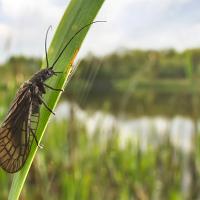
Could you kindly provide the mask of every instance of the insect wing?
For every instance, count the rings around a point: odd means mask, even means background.
[[[32,132],[36,130],[36,128],[38,121],[39,115],[38,113],[32,114],[32,108],[33,106],[31,97],[31,93],[27,84],[25,84],[18,92],[16,97],[13,103],[5,120],[0,128],[0,165],[6,172],[13,173],[21,169],[26,161],[32,145],[34,137]]]

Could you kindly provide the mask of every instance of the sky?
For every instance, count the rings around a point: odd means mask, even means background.
[[[95,20],[107,20],[107,23],[93,26],[90,30],[82,46],[80,53],[80,58],[90,53],[101,56],[109,54],[116,51],[122,51],[128,49],[158,49],[173,48],[179,51],[182,51],[188,48],[195,48],[200,47],[200,0],[106,0]],[[55,30],[61,17],[70,0],[0,0],[0,62],[4,62],[10,55],[23,55],[40,57],[44,56],[44,39],[46,31],[49,25],[53,25],[53,30]]]

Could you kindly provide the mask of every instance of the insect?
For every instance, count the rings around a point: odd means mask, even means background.
[[[60,89],[54,88],[44,82],[52,77],[57,75],[63,72],[55,72],[54,68],[56,64],[64,52],[67,47],[74,38],[84,29],[92,24],[99,22],[105,22],[103,21],[95,21],[84,26],[77,31],[66,44],[57,57],[51,66],[49,66],[47,51],[47,37],[50,26],[46,32],[45,43],[45,52],[47,68],[41,70],[35,74],[27,81],[20,87],[5,119],[2,124],[0,128],[0,165],[3,169],[9,173],[14,173],[20,170],[24,165],[27,159],[32,145],[35,140],[38,147],[41,147],[38,142],[36,132],[39,120],[40,110],[40,106],[44,105],[47,110],[53,114],[55,114],[48,106],[44,101],[42,97],[46,92],[46,88],[50,89],[56,92],[60,92],[64,90]]]

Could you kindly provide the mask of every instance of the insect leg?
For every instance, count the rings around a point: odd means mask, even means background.
[[[32,129],[30,129],[33,136],[38,147],[42,149],[43,147],[43,145],[40,145],[34,132]]]
[[[43,84],[43,85],[50,89],[51,89],[55,91],[62,91],[63,93],[63,89],[60,89],[54,88],[44,83]]]
[[[60,71],[54,71],[54,73],[55,75],[64,73]]]
[[[39,99],[43,104],[48,111],[55,115],[55,114],[48,106],[40,96],[39,95]]]

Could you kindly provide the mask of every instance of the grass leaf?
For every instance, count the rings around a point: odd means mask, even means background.
[[[50,65],[54,62],[57,57],[64,46],[74,34],[76,32],[83,26],[92,22],[97,14],[104,1],[105,0],[72,0],[69,5],[64,14],[57,29],[48,51],[48,56]],[[84,39],[89,28],[89,27],[81,32],[70,44],[61,57],[57,63],[55,67],[55,71],[60,71],[65,72],[57,77],[49,79],[48,84],[56,88],[63,88],[67,82],[67,78],[71,67],[70,63],[74,58]],[[34,142],[31,151],[27,160],[24,167],[19,172],[14,175],[8,199],[11,200],[18,199],[22,189],[29,170],[37,150],[37,147]],[[42,106],[40,113],[40,120],[37,131],[37,135],[39,142],[42,137],[49,120],[50,114],[46,109]],[[61,94],[54,91],[49,91],[49,89],[44,98],[51,109],[55,108]],[[45,67],[46,63],[44,60],[42,67]]]

